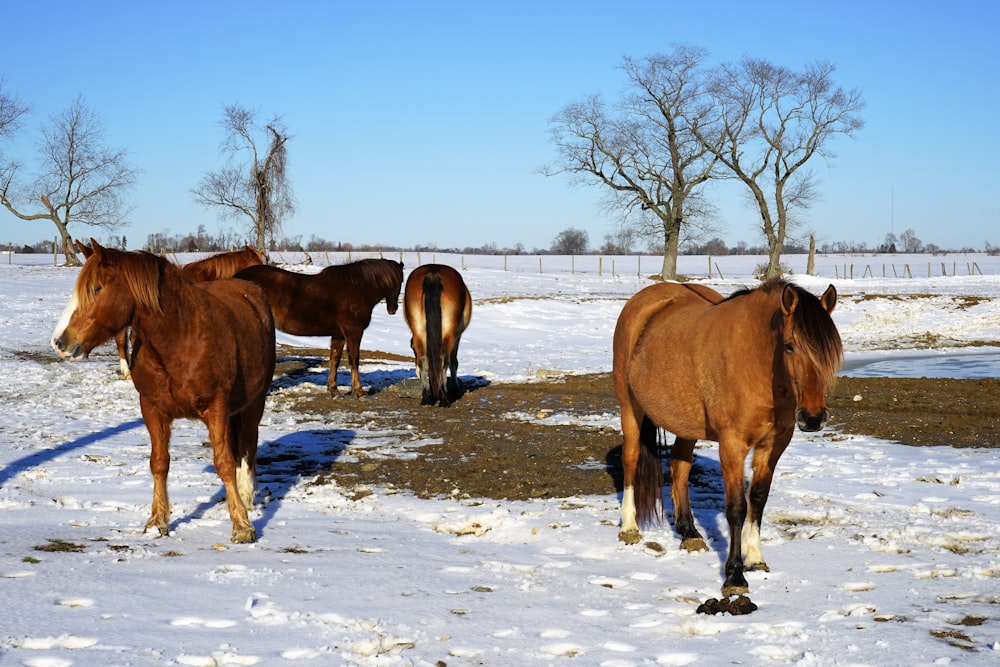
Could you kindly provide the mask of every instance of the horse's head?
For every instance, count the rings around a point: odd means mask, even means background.
[[[388,290],[385,296],[388,314],[392,315],[396,313],[398,309],[399,294],[402,288],[403,280],[403,263],[392,260],[386,260],[389,265],[389,273]]]
[[[157,268],[151,275],[149,268],[145,272],[147,279],[152,279],[152,287],[138,287],[134,269],[129,269],[135,262],[131,258],[137,254],[102,247],[92,238],[90,248],[76,241],[86,260],[77,279],[71,299],[59,320],[52,335],[51,344],[56,353],[62,358],[77,360],[86,358],[93,348],[107,341],[130,324],[138,299],[148,303],[156,303]]]
[[[782,289],[781,300],[783,360],[794,391],[796,402],[796,423],[801,431],[818,431],[825,427],[828,417],[828,412],[825,402],[827,391],[840,367],[842,356],[842,346],[839,334],[830,316],[836,305],[837,295],[835,287],[831,284],[819,299],[794,285],[786,283]]]

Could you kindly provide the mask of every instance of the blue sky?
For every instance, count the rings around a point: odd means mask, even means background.
[[[812,163],[823,199],[806,214],[805,225],[823,241],[881,242],[887,232],[912,228],[920,240],[947,248],[1000,246],[1000,131],[1000,11],[990,2],[873,1],[821,3],[671,2],[465,1],[445,2],[56,2],[41,0],[5,6],[0,68],[5,90],[33,106],[22,139],[2,149],[30,163],[40,127],[79,96],[104,119],[107,144],[125,149],[142,174],[130,197],[135,207],[126,235],[134,248],[151,232],[185,233],[203,224],[210,233],[235,224],[194,202],[190,193],[205,173],[221,167],[222,106],[237,103],[269,117],[280,114],[293,138],[289,145],[290,175],[298,206],[284,234],[362,244],[472,246],[547,248],[558,233],[570,226],[587,230],[592,247],[600,245],[617,221],[599,208],[600,189],[572,187],[566,178],[541,176],[537,169],[557,157],[549,136],[549,120],[562,106],[597,92],[614,101],[627,82],[619,67],[622,57],[668,52],[678,41],[705,47],[713,62],[733,62],[748,54],[796,69],[818,59],[833,62],[836,84],[863,91],[865,128],[853,139],[838,137],[830,146],[837,157]],[[754,213],[737,190],[717,192],[722,239],[761,244]],[[54,235],[52,224],[22,222],[1,210],[0,242],[34,242]],[[90,228],[70,228],[78,236],[89,236]]]

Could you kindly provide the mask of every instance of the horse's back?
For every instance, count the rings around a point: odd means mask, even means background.
[[[680,309],[688,307],[704,307],[721,302],[725,298],[711,288],[702,285],[665,282],[651,285],[644,288],[631,297],[620,313],[614,333],[613,350],[616,370],[620,363],[626,363],[635,349],[639,339],[643,334],[652,319],[664,313],[669,314]]]
[[[233,330],[232,343],[241,375],[245,379],[250,390],[265,391],[270,386],[275,364],[275,326],[268,299],[263,289],[250,281],[239,279],[223,279],[197,284],[205,293],[224,306],[220,309],[212,306],[216,311],[216,317],[227,320],[216,322],[217,326]],[[219,345],[226,347],[225,341],[219,340]]]

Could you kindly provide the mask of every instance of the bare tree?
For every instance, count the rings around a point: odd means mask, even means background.
[[[762,59],[746,58],[737,65],[723,65],[717,71],[710,89],[720,125],[709,124],[712,133],[695,128],[707,149],[713,152],[738,180],[745,184],[760,215],[761,229],[770,251],[765,275],[770,278],[781,273],[780,254],[797,211],[807,208],[817,197],[814,178],[803,168],[813,156],[834,157],[827,144],[837,134],[851,135],[864,126],[858,113],[863,106],[860,91],[834,87],[832,76],[835,69],[831,63],[819,62],[808,66],[800,74]]]
[[[903,246],[903,251],[907,253],[918,253],[922,251],[923,247],[923,243],[916,235],[915,230],[909,228],[900,234],[900,241]]]
[[[197,188],[192,191],[196,201],[206,206],[219,208],[222,217],[246,217],[249,221],[259,249],[266,252],[280,232],[282,221],[294,211],[294,198],[287,176],[287,142],[290,138],[279,117],[275,116],[263,126],[258,124],[257,114],[238,105],[226,106],[220,124],[227,133],[221,151],[228,156],[228,163],[221,170],[206,174]]]
[[[124,200],[124,195],[134,184],[140,172],[128,163],[126,150],[109,148],[104,145],[104,128],[101,118],[78,97],[66,110],[53,116],[49,126],[43,127],[39,173],[30,186],[15,187],[16,166],[4,171],[5,176],[0,186],[0,202],[15,216],[25,221],[48,220],[54,224],[59,234],[68,266],[81,264],[68,229],[71,225],[80,224],[114,230],[125,224],[132,209]],[[16,201],[39,202],[43,211],[26,213],[24,202],[19,206]]]
[[[711,110],[705,102],[703,64],[706,54],[703,49],[679,44],[669,55],[655,55],[638,61],[625,57],[622,67],[630,80],[630,92],[610,113],[598,95],[567,106],[550,121],[552,136],[560,155],[558,165],[540,170],[547,175],[569,173],[580,184],[605,186],[608,190],[605,206],[621,214],[623,219],[644,223],[655,222],[662,237],[663,262],[661,274],[666,280],[676,278],[676,260],[682,225],[710,216],[712,208],[700,195],[699,187],[712,177],[718,157],[692,132],[692,125],[700,124]]]
[[[586,253],[589,241],[588,232],[575,228],[567,228],[559,233],[553,241],[551,248],[552,254],[567,255],[577,255]]]
[[[4,81],[0,77],[0,141],[12,138],[20,130],[23,118],[29,111],[28,105],[24,104],[15,96],[4,91]],[[14,177],[20,165],[0,151],[0,196],[6,197]]]

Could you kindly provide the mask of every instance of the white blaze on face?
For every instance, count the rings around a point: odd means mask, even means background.
[[[77,308],[78,302],[75,291],[69,303],[64,310],[54,329],[51,340],[51,344],[53,349],[60,357],[64,358],[71,355],[58,347],[57,342],[62,336],[66,329],[73,314]]]

